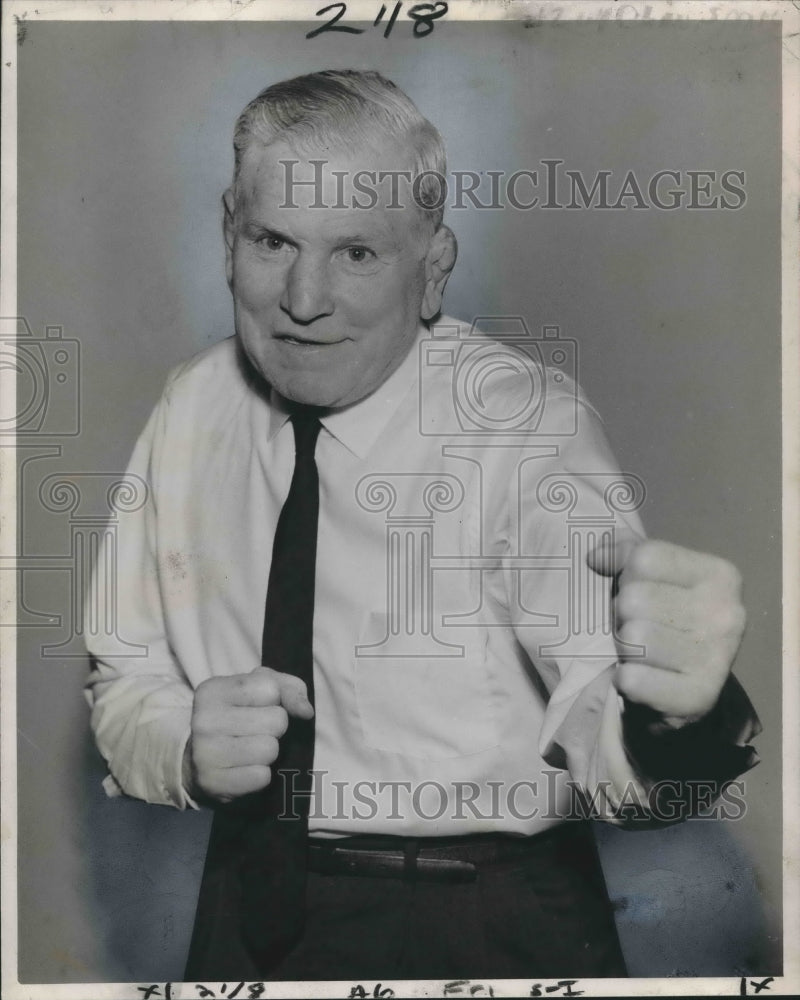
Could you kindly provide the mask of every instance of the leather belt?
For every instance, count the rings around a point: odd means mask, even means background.
[[[319,874],[403,879],[414,878],[418,880],[451,883],[476,881],[478,867],[473,863],[456,859],[417,857],[409,864],[406,854],[400,851],[378,851],[313,845],[309,846],[309,870]]]
[[[331,839],[316,838],[309,841],[308,856],[308,870],[318,874],[402,879],[446,883],[475,882],[481,868],[494,867],[535,855],[542,847],[552,849],[552,841],[572,833],[566,828],[584,824],[561,824],[533,836],[517,837],[499,834],[417,839],[387,836],[360,836]]]

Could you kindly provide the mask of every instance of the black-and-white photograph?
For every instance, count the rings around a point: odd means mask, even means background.
[[[3,738],[3,995],[10,998],[501,997],[790,993],[797,991],[797,785],[797,121],[800,13],[786,2],[428,2],[408,0],[55,3],[35,9],[16,0],[3,8],[2,562]]]

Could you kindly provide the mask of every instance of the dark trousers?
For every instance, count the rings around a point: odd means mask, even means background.
[[[619,977],[627,975],[591,829],[585,822],[568,822],[529,839],[530,849],[510,860],[480,866],[476,881],[455,884],[388,878],[308,873],[307,920],[304,937],[276,969],[258,969],[240,941],[238,908],[239,880],[231,843],[212,834],[186,973],[186,980],[346,980],[350,981],[406,979],[507,978],[521,979]]]

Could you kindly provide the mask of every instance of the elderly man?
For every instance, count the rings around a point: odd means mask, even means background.
[[[633,826],[682,818],[692,807],[690,778],[721,784],[752,765],[757,719],[729,673],[744,627],[737,572],[722,560],[644,538],[635,512],[642,483],[619,473],[594,411],[563,367],[568,354],[559,338],[532,339],[522,325],[505,324],[506,344],[440,315],[443,293],[458,252],[435,190],[446,169],[440,136],[402,92],[375,72],[327,71],[270,86],[247,106],[235,126],[235,179],[223,197],[227,279],[233,296],[236,333],[175,371],[135,450],[129,469],[149,484],[148,503],[121,523],[119,610],[122,631],[148,650],[141,658],[96,657],[88,688],[97,743],[109,765],[108,789],[181,809],[208,806],[215,812],[187,971],[192,979],[329,979],[623,975],[624,966],[586,815]]]

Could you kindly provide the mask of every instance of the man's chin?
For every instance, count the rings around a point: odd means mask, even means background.
[[[253,355],[240,340],[239,344],[245,362],[255,376],[277,392],[288,401],[303,405],[331,408],[339,405],[338,400],[341,396],[331,378],[322,378],[319,372],[312,374],[295,371],[286,371],[280,364],[270,363],[270,359],[263,359]]]
[[[282,391],[276,386],[277,390],[285,399],[294,404],[305,406],[328,409],[337,407],[339,405],[337,401],[322,393],[294,391]]]
[[[361,401],[371,394],[378,386],[371,386],[361,391],[352,386],[332,387],[328,385],[324,386],[300,386],[290,383],[284,386],[273,381],[272,386],[283,398],[295,404],[316,407],[322,409],[344,409]]]
[[[327,368],[314,363],[305,370],[299,366],[287,366],[274,357],[264,358],[253,357],[244,347],[245,353],[253,369],[266,383],[288,401],[302,405],[331,409],[343,408],[361,401],[377,389],[397,364],[377,375],[369,366],[356,367],[349,358],[350,364],[340,361],[336,365],[332,356]]]
[[[345,404],[341,401],[346,398],[346,387],[341,388],[328,382],[321,385],[317,379],[305,379],[295,374],[292,378],[284,379],[278,377],[268,381],[278,393],[287,400],[295,404],[325,408],[335,408]]]

